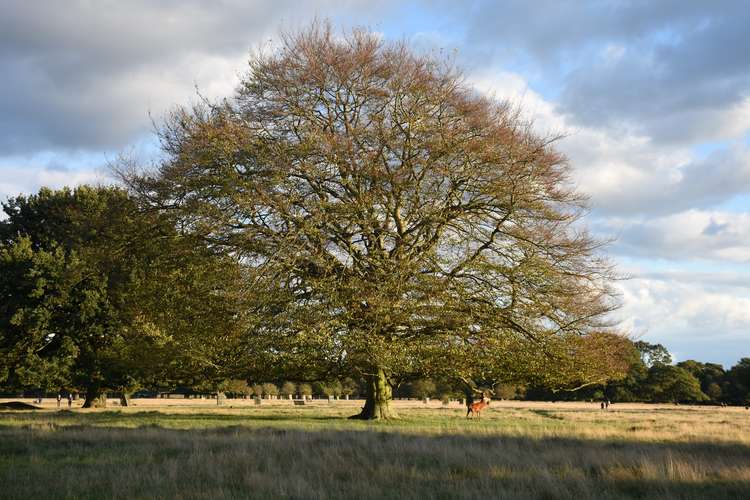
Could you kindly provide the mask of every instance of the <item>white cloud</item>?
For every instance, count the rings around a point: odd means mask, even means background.
[[[57,189],[67,186],[72,187],[84,184],[111,184],[113,180],[106,165],[108,161],[104,154],[62,153],[41,153],[34,155],[9,157],[0,159],[0,200],[4,201],[6,198],[36,192],[42,187]],[[145,145],[132,149],[134,155],[142,154]],[[78,168],[71,168],[67,165],[78,165]]]
[[[504,71],[494,71],[486,68],[484,71],[472,73],[468,76],[467,80],[476,90],[500,100],[506,100],[519,108],[524,119],[532,121],[537,132],[543,135],[553,135],[572,132],[573,128],[567,124],[565,118],[555,111],[555,105],[533,90],[523,76],[516,73]]]
[[[65,171],[53,170],[43,167],[27,167],[25,168],[0,168],[0,200],[23,194],[36,192],[40,187],[49,187],[55,189],[65,187],[73,187],[83,184],[109,184],[113,180],[101,170],[85,170]]]
[[[4,75],[0,97],[0,154],[24,154],[42,149],[91,150],[122,148],[150,129],[149,110],[158,118],[165,109],[195,100],[195,85],[207,97],[228,96],[236,86],[238,72],[244,72],[250,50],[267,44],[270,37],[278,38],[278,29],[310,23],[320,8],[343,17],[362,4],[361,0],[340,3],[327,0],[300,3],[288,1],[223,2],[219,5],[187,0],[182,2],[109,2],[96,6],[86,2],[18,2],[11,7],[4,7],[0,22],[0,73]]]
[[[743,98],[725,105],[713,105],[709,104],[702,107],[691,108],[689,107],[659,116],[654,116],[644,128],[644,133],[658,140],[662,143],[683,145],[698,142],[727,141],[742,138],[750,127],[750,98]]]
[[[612,248],[620,254],[644,258],[678,260],[712,260],[741,263],[750,262],[750,213],[740,213],[717,211],[688,210],[683,212],[662,217],[641,219],[615,218],[597,221],[598,230],[620,235],[617,241]]]
[[[518,74],[500,71],[495,73],[486,70],[470,77],[469,81],[479,90],[497,98],[506,99],[520,106],[525,117],[534,121],[535,129],[542,135],[564,134],[557,147],[568,156],[574,168],[575,180],[580,189],[591,197],[594,209],[603,214],[651,214],[660,215],[680,212],[690,208],[708,207],[750,191],[750,148],[741,144],[720,148],[706,158],[699,157],[688,147],[661,144],[632,130],[574,125],[566,115],[559,112],[557,106],[530,88],[524,78]],[[750,127],[750,107],[747,112],[737,113],[741,118],[729,120],[724,127],[736,136]]]
[[[717,288],[711,284],[711,277],[707,275],[708,282],[684,276],[677,279],[673,277],[638,277],[618,284],[623,296],[624,306],[617,314],[626,330],[641,335],[647,340],[664,344],[672,351],[678,361],[688,359],[716,362],[729,366],[733,364],[741,357],[747,355],[747,346],[750,342],[750,288]]]

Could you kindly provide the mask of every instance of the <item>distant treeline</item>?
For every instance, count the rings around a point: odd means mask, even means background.
[[[556,391],[544,386],[502,382],[483,388],[485,395],[494,399],[539,401],[596,401],[713,404],[750,405],[750,358],[743,358],[727,371],[722,365],[689,360],[673,364],[671,356],[663,345],[639,341],[634,344],[642,356],[634,363],[624,379],[597,385],[592,385],[573,391]],[[365,397],[366,389],[364,380],[347,379],[309,382],[281,381],[256,383],[240,380],[230,380],[218,386],[218,392],[227,398],[329,398],[336,399]],[[464,386],[460,383],[421,378],[400,383],[393,391],[394,398],[457,400],[467,397]],[[167,394],[190,397],[217,393],[215,389],[200,385],[193,387],[187,386],[146,388],[134,393],[133,397],[156,397]],[[28,395],[40,395],[38,390],[24,392]]]
[[[592,385],[573,391],[555,391],[542,385],[530,385],[500,382],[484,389],[486,394],[496,399],[562,401],[592,401],[674,403],[688,403],[746,405],[750,404],[750,358],[743,358],[727,371],[722,365],[689,360],[673,364],[671,356],[665,346],[637,340],[634,344],[640,354],[640,359],[635,361],[624,379],[597,385]],[[348,378],[342,381],[318,382],[311,384],[297,384],[291,383],[246,385],[246,389],[234,392],[263,397],[281,395],[312,395],[318,397],[358,397],[365,393],[361,382]],[[465,397],[464,388],[460,383],[430,379],[418,379],[402,383],[394,388],[394,398],[408,398],[459,399]],[[234,381],[235,387],[243,387],[244,381]]]
[[[635,342],[642,354],[641,361],[633,365],[624,379],[600,385],[590,386],[576,391],[554,393],[542,387],[529,387],[501,384],[496,389],[496,396],[507,399],[549,400],[609,400],[613,402],[696,403],[711,404],[746,405],[750,404],[750,358],[743,358],[735,365],[726,371],[722,365],[689,360],[671,364],[671,357],[663,345],[643,342]]]
[[[555,391],[540,385],[499,383],[484,389],[487,396],[504,400],[587,401],[682,403],[750,405],[750,358],[744,358],[727,371],[722,365],[689,360],[673,364],[668,350],[662,345],[640,341],[634,343],[642,355],[640,360],[633,364],[626,378],[605,384],[593,385],[573,391]],[[362,397],[365,392],[363,380],[347,379],[309,383],[283,382],[254,384],[239,380],[230,381],[224,388],[227,397],[257,397],[266,398],[287,397],[353,398]],[[465,398],[464,387],[458,383],[429,379],[418,379],[403,383],[394,389],[394,397],[401,398],[451,400]],[[184,387],[181,392],[188,394],[196,391]]]
[[[750,358],[743,358],[727,371],[722,365],[689,360],[673,364],[671,356],[663,345],[639,341],[634,344],[641,354],[640,360],[634,363],[624,379],[597,385],[592,385],[573,391],[554,391],[542,385],[532,385],[501,383],[485,388],[485,393],[493,398],[510,400],[581,401],[639,402],[750,405]],[[282,383],[278,388],[276,384],[248,385],[241,393],[263,397],[286,396],[290,394],[320,397],[358,397],[365,392],[360,382],[349,378],[343,381],[319,382],[307,384]],[[431,379],[419,379],[403,383],[394,389],[394,398],[407,398],[459,399],[464,397],[463,387],[459,384]],[[235,381],[235,387],[242,387],[243,381]]]

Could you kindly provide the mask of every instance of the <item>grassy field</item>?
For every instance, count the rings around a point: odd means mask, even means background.
[[[734,408],[639,405],[614,405],[606,412],[591,404],[494,402],[478,421],[466,421],[463,407],[396,401],[401,420],[379,424],[346,420],[362,402],[323,402],[297,407],[284,400],[258,406],[230,401],[218,408],[215,402],[190,400],[135,400],[136,406],[123,409],[58,411],[51,400],[40,411],[0,411],[0,498],[366,498],[542,498],[608,499],[612,498],[750,498],[750,411]]]

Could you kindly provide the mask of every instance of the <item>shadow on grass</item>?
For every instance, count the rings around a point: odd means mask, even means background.
[[[43,429],[0,427],[0,484],[4,485],[3,498],[78,497],[82,498],[125,497],[236,498],[542,498],[750,498],[750,446],[738,443],[690,442],[651,442],[553,437],[453,434],[423,435],[402,431],[350,429],[308,429],[234,425],[205,429],[170,429],[146,422],[156,416],[162,423],[172,418],[191,418],[224,421],[248,419],[246,415],[181,415],[141,412],[126,415],[141,419],[144,426],[135,429],[91,426],[117,416],[115,411],[73,415],[86,417],[73,425]],[[288,421],[290,427],[299,416],[251,416],[259,420]],[[313,417],[317,420],[342,420],[338,417]]]
[[[551,419],[561,421],[565,420],[565,418],[552,412],[553,411],[538,409],[530,409],[529,411],[540,416]]]
[[[6,412],[0,411],[0,419],[14,419],[54,421],[59,420],[63,422],[77,421],[83,424],[98,425],[110,423],[114,424],[154,420],[167,423],[174,422],[205,422],[209,423],[226,422],[253,422],[276,421],[280,422],[307,421],[344,421],[347,417],[339,415],[326,415],[297,413],[293,414],[285,413],[274,414],[270,413],[241,413],[233,414],[204,412],[200,413],[172,413],[153,410],[130,412],[125,412],[117,410],[109,411],[76,411],[63,410],[54,412],[48,411],[20,414],[16,412]]]
[[[157,411],[147,411],[145,412],[138,412],[133,415],[148,417],[156,417],[160,420],[172,420],[177,421],[181,420],[194,421],[248,422],[259,422],[270,421],[274,422],[317,421],[321,422],[334,421],[340,421],[345,420],[346,416],[336,415],[307,414],[303,412],[295,413],[288,413],[282,412],[273,414],[269,412],[257,413],[219,414],[207,412],[203,413],[196,413],[182,414],[178,413],[164,414]],[[116,412],[112,412],[111,418],[117,418]]]

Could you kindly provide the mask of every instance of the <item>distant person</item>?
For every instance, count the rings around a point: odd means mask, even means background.
[[[70,408],[72,407],[73,397],[72,393],[69,393],[68,398],[68,407]]]
[[[610,405],[610,401],[607,399],[605,402],[605,408],[608,409]]]
[[[605,403],[602,401],[600,404],[601,410],[604,410],[605,408]]]
[[[57,407],[60,408],[61,404],[61,400],[62,398],[60,393],[58,393],[57,396]]]

